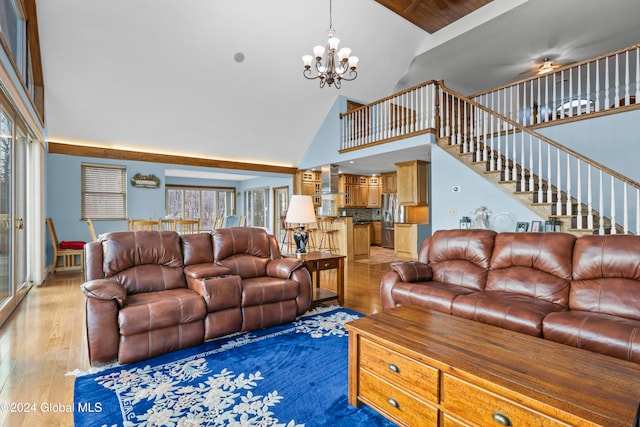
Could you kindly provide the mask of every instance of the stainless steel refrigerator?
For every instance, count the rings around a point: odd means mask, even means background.
[[[402,223],[406,222],[405,206],[399,206],[397,202],[397,194],[393,193],[382,195],[382,209],[381,213],[382,219],[381,223],[382,247],[393,249],[394,247],[394,231],[395,223]]]

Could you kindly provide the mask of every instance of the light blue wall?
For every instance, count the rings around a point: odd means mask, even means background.
[[[155,219],[165,216],[165,188],[167,184],[183,185],[231,187],[236,189],[236,210],[238,214],[244,214],[243,191],[248,188],[289,186],[291,193],[293,177],[280,174],[267,174],[263,177],[241,181],[204,179],[200,178],[165,177],[165,168],[176,168],[176,165],[134,161],[124,161],[53,154],[47,154],[45,160],[45,216],[53,219],[59,240],[72,240],[89,241],[90,237],[86,222],[81,220],[81,163],[109,164],[127,166],[127,218],[150,218]],[[154,175],[160,179],[160,187],[156,189],[133,187],[129,181],[137,173],[144,175]],[[113,231],[127,230],[127,221],[94,221],[94,227],[97,234]],[[45,238],[46,258],[46,266],[52,262],[53,252],[48,233]],[[211,168],[203,168],[180,166],[180,169],[196,170],[211,172]],[[270,188],[270,213],[272,216],[272,192]]]
[[[539,129],[538,132],[636,181],[640,183],[640,169],[637,164],[640,156],[640,135],[638,123],[640,123],[640,109],[626,112],[615,114]]]
[[[516,221],[529,222],[536,220],[544,220],[533,213],[522,204],[494,185],[485,178],[463,164],[441,148],[434,144],[431,150],[432,155],[431,170],[431,189],[430,200],[431,230],[459,228],[459,221],[462,216],[474,217],[473,212],[480,206],[485,206],[494,214],[508,212],[515,216]],[[459,187],[460,191],[453,191],[454,186]]]

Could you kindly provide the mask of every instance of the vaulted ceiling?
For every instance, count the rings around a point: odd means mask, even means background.
[[[546,55],[563,64],[583,59],[640,42],[640,10],[636,0],[505,0],[483,1],[333,0],[332,24],[342,42],[360,57],[359,76],[354,82],[345,82],[339,91],[332,87],[319,88],[317,82],[303,79],[301,55],[311,52],[313,45],[324,44],[329,23],[329,1],[307,0],[37,0],[45,89],[46,115],[49,140],[54,141],[275,165],[297,166],[339,95],[367,103],[429,79],[443,79],[448,86],[467,95],[520,79]],[[417,15],[428,19],[417,25],[407,20]],[[327,146],[336,147],[337,141],[328,141]]]

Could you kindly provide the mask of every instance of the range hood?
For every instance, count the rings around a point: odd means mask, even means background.
[[[338,165],[332,164],[327,165],[323,165],[321,168],[321,173],[322,189],[319,195],[334,195],[343,194],[339,192],[339,169]]]
[[[322,216],[337,216],[338,208],[338,203],[337,196],[343,194],[339,190],[339,169],[338,165],[332,164],[321,166],[321,174],[322,188],[320,194],[322,201],[318,214]]]

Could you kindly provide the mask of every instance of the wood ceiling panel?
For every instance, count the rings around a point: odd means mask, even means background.
[[[421,28],[429,33],[433,33],[441,29],[472,12],[492,1],[493,0],[375,0],[379,3]]]

